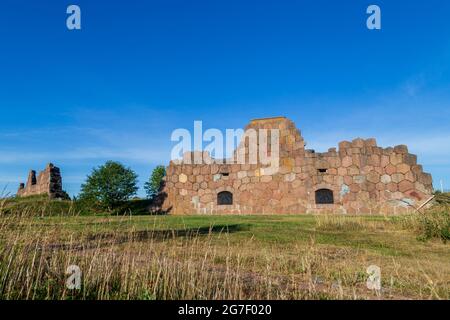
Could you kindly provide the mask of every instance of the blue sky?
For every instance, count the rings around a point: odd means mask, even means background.
[[[175,128],[193,129],[193,120],[202,120],[204,128],[243,128],[251,118],[284,115],[296,122],[311,149],[323,151],[344,139],[376,137],[380,146],[407,144],[428,172],[432,173],[437,187],[442,179],[445,188],[450,188],[450,2],[434,0],[406,1],[355,0],[267,1],[228,0],[156,1],[121,0],[109,1],[32,1],[2,0],[0,16],[0,186],[14,193],[19,182],[24,181],[30,168],[41,169],[50,161],[62,168],[64,188],[71,194],[77,194],[80,186],[91,169],[109,159],[118,160],[131,167],[139,174],[142,186],[155,165],[168,163],[172,146],[170,135]],[[80,5],[82,13],[82,31],[69,31],[66,27],[66,7],[71,4]],[[371,31],[366,28],[366,7],[371,4],[379,5],[382,12],[382,31]]]

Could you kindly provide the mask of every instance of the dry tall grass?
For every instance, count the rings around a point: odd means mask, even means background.
[[[31,209],[14,214],[0,216],[0,299],[333,299],[400,298],[449,298],[447,277],[439,277],[439,272],[430,274],[426,266],[416,266],[424,272],[402,268],[404,263],[391,259],[383,271],[391,276],[383,280],[384,292],[372,292],[365,287],[367,275],[360,265],[369,265],[373,259],[362,250],[319,245],[313,236],[303,245],[296,245],[283,252],[276,246],[260,246],[252,237],[237,243],[232,241],[232,236],[226,226],[212,226],[207,231],[203,228],[184,228],[162,229],[150,224],[144,230],[132,226],[122,231],[119,226],[133,218],[102,218],[103,225],[98,228],[76,228],[76,214],[54,217],[51,222],[40,217],[41,213]],[[317,218],[315,229],[319,232],[329,230],[336,231],[375,230],[383,227],[383,222],[368,222],[358,217],[321,216]],[[66,285],[66,268],[71,265],[78,265],[82,272],[81,290],[69,290]]]
[[[289,299],[318,297],[312,281],[305,287],[289,277],[280,278],[270,272],[270,261],[264,274],[251,273],[241,269],[243,255],[230,246],[224,257],[212,244],[212,233],[202,234],[198,231],[187,230],[180,239],[177,231],[173,230],[158,231],[154,230],[142,231],[131,230],[124,232],[91,234],[83,233],[65,234],[56,229],[44,227],[36,228],[32,219],[23,214],[18,216],[9,216],[1,220],[0,231],[2,235],[0,255],[0,299]],[[81,290],[68,290],[65,284],[67,277],[66,268],[71,265],[78,265],[82,271],[82,283]],[[313,253],[304,256],[301,263],[305,273],[312,275],[311,268],[317,258]]]

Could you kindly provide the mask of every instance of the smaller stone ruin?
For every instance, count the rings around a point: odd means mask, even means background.
[[[62,188],[62,180],[61,176],[60,169],[51,163],[49,163],[44,170],[40,172],[36,176],[36,171],[32,170],[29,172],[28,179],[26,185],[23,183],[21,183],[17,192],[17,197],[23,197],[37,195],[48,195],[52,199],[61,198],[65,198],[66,194]]]

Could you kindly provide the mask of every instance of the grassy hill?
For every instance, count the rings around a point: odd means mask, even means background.
[[[419,241],[411,219],[407,217],[312,215],[232,216],[71,216],[27,217],[15,215],[2,215],[0,219],[0,299],[22,298],[27,299],[450,299],[450,246],[439,240]],[[68,290],[64,285],[66,267],[75,264],[83,271],[81,290]],[[381,267],[382,291],[369,290],[366,285],[368,275],[366,270],[371,264]]]
[[[97,214],[122,215],[130,214],[137,215],[148,215],[149,213],[148,207],[149,207],[152,201],[145,199],[135,199],[118,204],[112,211],[108,212],[90,207],[78,201],[55,199],[50,199],[45,195],[38,195],[40,196],[18,197],[13,197],[2,199],[0,199],[0,213],[7,214],[16,214],[30,216],[57,216],[64,215],[68,216],[79,215],[99,215]]]
[[[55,200],[49,199],[47,195],[38,195],[40,196],[18,197],[13,197],[2,199],[0,199],[0,213],[4,214],[17,214],[31,216],[40,216],[63,215],[75,215],[76,209],[73,202],[69,200],[63,200],[57,199]]]

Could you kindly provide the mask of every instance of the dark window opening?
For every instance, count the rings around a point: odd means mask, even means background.
[[[222,191],[217,194],[217,204],[220,205],[232,205],[233,203],[233,194],[230,192],[226,191]]]
[[[327,171],[327,169],[318,169],[318,172],[321,173],[326,173]]]
[[[332,204],[334,203],[334,199],[332,190],[326,189],[320,189],[315,192],[315,198],[316,204]]]
[[[37,183],[36,173],[35,171],[31,171],[31,185],[36,185]]]
[[[226,177],[229,176],[229,173],[222,173],[221,175]]]

